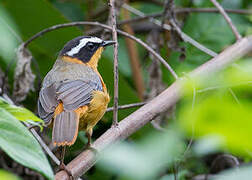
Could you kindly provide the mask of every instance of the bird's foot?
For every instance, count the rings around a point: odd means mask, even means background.
[[[96,155],[98,152],[95,148],[93,148],[91,143],[87,143],[84,148],[84,149],[93,151]]]
[[[117,122],[119,121],[113,121],[112,125],[110,126],[113,128],[117,128],[119,123]]]
[[[66,166],[64,163],[61,163],[59,166],[59,170],[61,170],[65,171],[68,175],[70,179],[70,180],[74,180],[74,178],[71,172]]]

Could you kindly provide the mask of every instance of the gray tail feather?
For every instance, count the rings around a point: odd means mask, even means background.
[[[76,141],[78,130],[79,123],[79,119],[74,111],[64,111],[55,117],[54,122],[52,136],[52,140],[54,145],[59,146],[63,146],[68,145],[68,146],[72,145]]]

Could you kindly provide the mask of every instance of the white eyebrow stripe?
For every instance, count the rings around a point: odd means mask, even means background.
[[[101,43],[104,41],[99,38],[95,37],[90,37],[92,38],[85,38],[81,39],[79,44],[71,49],[70,51],[66,52],[67,55],[72,56],[75,54],[77,54],[80,50],[82,48],[89,42],[97,43]]]

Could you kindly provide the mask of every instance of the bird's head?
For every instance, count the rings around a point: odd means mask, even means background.
[[[64,60],[66,60],[75,63],[88,65],[94,68],[96,68],[98,64],[99,59],[104,49],[104,47],[115,44],[115,41],[104,41],[101,39],[96,37],[86,36],[80,36],[73,39],[66,43],[62,50],[60,52],[59,56]]]

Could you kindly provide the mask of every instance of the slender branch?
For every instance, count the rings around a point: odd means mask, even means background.
[[[178,8],[174,9],[174,11],[175,14],[192,13],[219,13],[219,10],[215,8]],[[140,21],[147,20],[151,18],[157,18],[163,16],[163,12],[159,12],[161,13],[155,13],[146,15],[142,17],[138,17],[127,20],[126,20],[121,21],[117,24],[120,25],[131,23],[135,23]],[[245,15],[248,14],[252,14],[252,12],[251,10],[235,9],[226,9],[224,10],[228,13],[239,14]]]
[[[178,79],[178,75],[176,73],[166,61],[148,45],[140,40],[140,39],[128,34],[129,33],[126,33],[123,31],[118,30],[118,34],[119,33],[126,36],[126,37],[130,38],[134,40],[140,44],[146,49],[154,56],[158,59],[157,60],[161,62],[170,72],[175,79]]]
[[[112,29],[110,26],[97,22],[92,22],[83,21],[79,22],[75,22],[62,24],[55,25],[41,31],[36,34],[29,39],[24,43],[22,45],[25,47],[27,47],[29,43],[46,33],[49,32],[53,31],[57,29],[68,27],[83,25],[87,25],[98,26],[109,30],[112,31]],[[171,67],[164,59],[149,46],[144,42],[140,39],[125,32],[118,29],[116,29],[117,32],[122,35],[131,39],[135,41],[141,45],[154,56],[167,68],[175,79],[178,79],[178,77],[174,70]]]
[[[223,162],[226,158],[226,162],[228,163],[228,166],[234,168],[236,170],[240,169],[239,168],[240,163],[238,159],[238,158],[235,157],[235,156],[228,154],[223,154],[219,155],[215,158],[211,164],[209,171],[206,175],[205,173],[204,180],[206,180],[211,179],[209,178],[209,172],[213,171],[211,170],[214,169],[217,165],[219,168],[219,162]],[[213,179],[214,179],[216,178],[210,178]]]
[[[207,48],[193,39],[189,36],[183,32],[182,32],[178,26],[173,24],[173,26],[176,26],[175,30],[179,31],[179,35],[180,34],[182,39],[186,42],[190,43],[191,44],[200,50],[213,57],[215,57],[217,54],[211,50]],[[144,17],[145,17],[145,14],[138,10],[124,3],[122,7],[139,16]],[[171,26],[167,24],[162,24],[159,20],[152,18],[150,18],[149,21],[152,22],[157,25],[162,27],[162,28],[167,30],[171,30]]]
[[[231,18],[229,17],[221,5],[215,0],[211,0],[212,4],[213,3],[223,16],[231,28],[233,33],[234,33],[235,36],[237,40],[240,40],[242,37],[239,33],[237,29],[232,22]]]
[[[197,93],[203,93],[209,91],[218,89],[223,88],[229,88],[238,86],[243,85],[251,85],[252,83],[252,81],[245,81],[247,82],[242,82],[230,85],[222,85],[209,87],[202,89],[197,90]]]
[[[202,51],[209,55],[213,57],[218,56],[216,55],[218,54],[213,51],[207,48],[193,39],[189,36],[187,34],[183,33],[179,26],[177,25],[173,19],[171,19],[170,22],[174,28],[183,40],[183,41],[188,42]]]
[[[120,121],[117,127],[112,127],[109,129],[93,143],[93,147],[99,152],[103,150],[110,145],[118,141],[126,138],[135,132],[159,114],[165,111],[169,108],[176,103],[183,94],[184,85],[188,80],[188,78],[180,78],[179,80],[175,81],[172,85],[159,95],[148,103],[124,119],[125,120]],[[209,61],[195,69],[195,70],[188,74],[189,77],[197,79],[198,77],[202,77],[211,75],[221,70],[231,64],[240,57],[246,54],[252,50],[252,36],[248,37],[240,40]],[[74,177],[79,177],[91,168],[95,164],[96,160],[96,154],[91,150],[85,150],[67,165],[68,171],[69,169]],[[58,180],[68,180],[69,177],[65,171],[61,171],[56,174],[55,179]]]
[[[45,143],[36,131],[36,130],[32,128],[31,130],[30,128],[30,130],[33,135],[37,140],[42,147],[45,151],[50,157],[57,165],[60,165],[60,162],[58,158],[54,155],[50,149]],[[30,125],[28,123],[24,122],[25,126],[29,127]]]
[[[145,17],[146,15],[142,12],[132,7],[127,4],[124,3],[122,6],[123,8],[136,15],[141,17]],[[166,30],[171,30],[171,26],[167,24],[162,25],[162,23],[158,20],[151,17],[148,19],[148,20],[153,23],[159,26],[163,26]]]
[[[178,8],[176,9],[175,10],[175,14],[186,13],[195,13],[193,12],[202,13],[218,13],[219,11],[218,9],[214,8]],[[235,9],[225,9],[226,12],[236,14],[252,14],[252,11],[251,10]]]
[[[228,90],[238,105],[242,105],[241,104],[238,98],[232,89],[229,87]]]
[[[110,20],[112,27],[112,37],[114,42],[115,40],[114,49],[114,100],[113,117],[113,125],[117,125],[118,123],[118,100],[119,96],[118,91],[118,82],[119,78],[118,71],[118,43],[116,27],[116,21],[115,6],[115,2],[114,0],[110,0],[110,16],[111,14]]]
[[[165,23],[165,19],[166,21],[167,17],[172,16],[174,12],[174,0],[166,0],[164,4],[164,8],[162,18],[162,27]]]
[[[216,53],[202,45],[183,32],[177,24],[174,13],[173,14],[174,5],[174,1],[172,0],[168,0],[165,6],[165,10],[167,10],[163,12],[166,13],[165,16],[168,19],[172,26],[177,32],[183,40],[184,42],[188,42],[202,51],[212,56],[213,57],[217,56],[217,53]],[[162,27],[164,28],[164,24]]]
[[[118,110],[125,109],[127,109],[141,106],[146,104],[148,102],[138,102],[140,103],[135,103],[129,104],[118,106]],[[106,112],[114,111],[112,110],[115,108],[111,107],[108,107],[110,108],[107,108]]]

